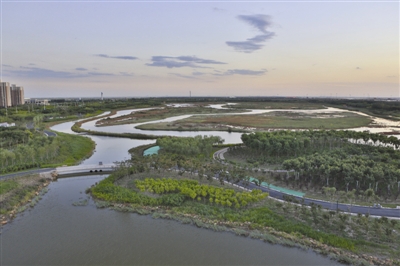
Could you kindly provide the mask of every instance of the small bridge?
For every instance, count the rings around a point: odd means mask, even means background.
[[[109,163],[111,164],[105,164],[81,165],[75,166],[57,167],[56,169],[56,173],[58,177],[66,177],[82,175],[89,175],[106,174],[110,173],[114,170],[116,165],[113,163]]]

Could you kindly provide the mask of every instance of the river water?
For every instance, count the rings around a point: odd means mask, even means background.
[[[257,240],[237,236],[227,232],[215,232],[189,225],[185,225],[175,221],[156,219],[146,216],[96,208],[95,204],[84,192],[86,188],[103,179],[106,175],[100,176],[85,176],[61,179],[49,185],[49,190],[34,208],[27,210],[2,228],[1,236],[0,265],[198,265],[337,265],[337,263],[313,252],[270,244]],[[156,142],[152,140],[136,140],[94,136],[90,136],[96,143],[96,152],[81,164],[96,164],[100,161],[107,163],[129,159],[128,149],[137,146]],[[150,134],[183,136],[208,135],[218,135],[225,139],[225,143],[240,143],[240,133],[214,132],[152,132]],[[115,132],[136,132],[132,125],[124,125],[116,127],[103,127],[94,130]],[[53,130],[74,134],[70,129],[73,123],[68,122],[52,127]],[[89,204],[82,206],[74,206],[73,203],[85,201]],[[94,121],[83,125],[84,127],[94,129]]]

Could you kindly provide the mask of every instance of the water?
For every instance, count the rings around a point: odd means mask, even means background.
[[[159,135],[185,137],[193,137],[199,135],[208,135],[219,136],[224,139],[224,144],[241,143],[241,135],[244,133],[217,131],[161,131],[143,130],[135,128],[137,126],[150,123],[169,122],[177,121],[189,117],[193,115],[182,115],[154,121],[141,123],[131,124],[113,126],[95,127],[96,120],[83,124],[82,128],[96,131],[100,131],[118,133],[134,133],[155,135],[160,136]],[[348,130],[361,131],[369,131],[372,133],[388,132],[395,131],[400,131],[400,122],[392,121],[380,118],[376,118],[359,112],[351,111],[331,107],[325,109],[305,110],[283,109],[252,110],[246,113],[227,113],[227,115],[231,115],[235,114],[240,115],[258,114],[272,112],[289,112],[310,114],[329,113],[352,112],[361,115],[370,117],[372,120],[374,125],[379,125],[379,127],[367,127],[353,128]],[[136,111],[133,109],[131,110],[126,110],[118,112],[114,117]],[[212,108],[223,109],[220,105],[211,105]],[[223,115],[221,114],[207,114],[210,115]]]
[[[261,241],[237,236],[227,232],[215,232],[170,220],[154,219],[149,216],[144,216],[105,209],[97,209],[93,201],[89,199],[87,206],[72,206],[73,203],[89,198],[84,193],[84,189],[105,177],[103,175],[60,179],[50,184],[49,191],[43,198],[36,207],[19,216],[12,222],[4,227],[1,236],[1,265],[338,265],[335,262],[309,251],[269,244]]]
[[[106,176],[86,176],[62,179],[50,184],[49,191],[36,206],[20,215],[13,221],[3,227],[0,237],[1,244],[0,265],[130,265],[134,264],[145,265],[312,265],[335,265],[336,263],[312,252],[270,244],[248,238],[239,237],[227,232],[217,232],[179,223],[175,221],[154,219],[149,216],[142,216],[105,209],[97,209],[93,201],[84,194],[85,189]],[[96,150],[93,156],[83,162],[83,164],[96,164],[100,161],[108,163],[129,158],[128,149],[141,145],[154,143],[154,140],[136,140],[96,136],[88,136],[96,142]],[[93,122],[83,124],[85,128],[101,131],[143,133],[147,134],[180,136],[213,135],[220,136],[225,139],[225,143],[240,143],[241,133],[232,133],[216,131],[202,132],[146,131],[135,129],[133,125],[126,125],[96,128]],[[68,122],[53,127],[52,130],[74,134],[70,129],[74,122]],[[76,207],[72,203],[88,199],[88,205]],[[257,113],[269,111],[299,111],[297,110],[256,110]],[[127,114],[133,110],[126,110],[117,114]],[[317,110],[307,110],[307,112],[317,112]],[[185,116],[168,119],[181,119]],[[319,112],[328,112],[325,108]],[[388,131],[385,127],[379,130]],[[396,127],[397,123],[389,125]]]
[[[150,144],[155,142],[155,140],[141,140],[122,138],[109,137],[99,136],[88,136],[96,143],[96,147],[94,152],[92,156],[81,163],[85,165],[96,164],[103,162],[104,164],[113,163],[113,162],[125,160],[130,158],[129,149],[137,146]],[[73,122],[67,122],[52,127],[52,131],[53,130],[60,132],[72,134],[77,134],[71,130],[71,126],[75,123]]]

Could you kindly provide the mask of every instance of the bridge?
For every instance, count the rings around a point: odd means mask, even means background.
[[[55,171],[58,177],[66,177],[82,175],[89,175],[104,174],[108,174],[112,172],[115,168],[117,166],[113,163],[108,164],[104,164],[98,163],[100,164],[71,166],[59,167],[56,168]]]

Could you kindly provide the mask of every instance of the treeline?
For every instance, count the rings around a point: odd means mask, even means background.
[[[219,144],[223,144],[223,139],[218,136],[200,136],[181,138],[167,137],[158,139],[156,143],[167,153],[172,153],[186,155],[190,155],[190,156],[202,154],[208,157],[211,154],[213,145]]]
[[[400,140],[392,136],[388,137],[384,135],[375,134],[367,132],[343,131],[332,130],[328,131],[323,130],[319,131],[307,130],[309,131],[285,131],[263,132],[259,132],[248,134],[243,134],[241,138],[244,144],[262,156],[286,157],[303,155],[342,147],[350,142],[356,143],[356,144],[360,143],[383,147],[391,146],[398,149],[400,145]]]
[[[388,163],[376,161],[368,158],[364,155],[345,155],[338,153],[326,153],[322,154],[317,154],[285,160],[282,167],[287,170],[294,170],[295,174],[294,179],[306,186],[310,183],[319,187],[326,186],[332,186],[340,190],[344,190],[348,191],[353,189],[357,190],[358,194],[362,194],[368,189],[373,189],[377,195],[387,197],[393,196],[397,199],[399,192],[398,180],[400,180],[400,171],[398,162]]]
[[[33,130],[29,130],[25,128],[19,127],[14,127],[16,126],[12,127],[0,127],[0,147],[3,148],[12,148],[18,145],[19,144],[23,144],[28,143],[28,142],[33,136],[34,131]]]
[[[385,198],[392,197],[397,199],[400,192],[400,151],[398,151],[400,140],[392,136],[391,137],[365,132],[343,131],[335,131],[282,131],[248,134],[242,135],[242,139],[247,148],[251,150],[261,160],[271,157],[278,157],[283,169],[290,171],[294,171],[294,175],[289,175],[285,178],[287,183],[292,182],[301,186],[324,187],[334,187],[339,190],[344,190],[348,191],[354,189],[360,194],[369,189],[373,189],[376,194]]]
[[[89,156],[94,148],[94,142],[90,139],[85,137],[59,133],[57,137],[47,137],[38,132],[33,133],[28,130],[29,134],[16,134],[22,138],[1,139],[7,143],[14,139],[13,145],[7,145],[1,148],[0,149],[0,174],[19,171],[37,167],[49,166],[53,164],[73,164]],[[15,129],[14,132],[20,132],[22,129]]]

